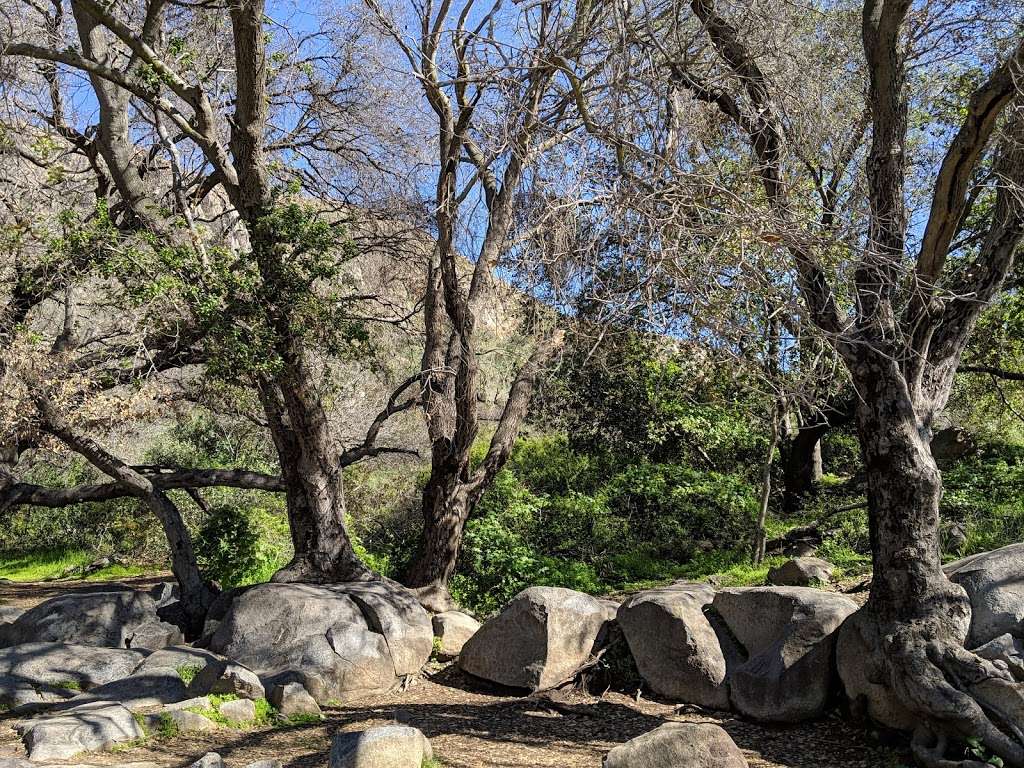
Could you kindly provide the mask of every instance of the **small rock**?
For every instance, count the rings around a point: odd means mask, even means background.
[[[767,578],[769,584],[780,586],[810,587],[830,583],[835,566],[826,561],[815,557],[796,557],[777,567],[770,569]]]
[[[272,759],[262,759],[264,760],[255,761],[246,765],[245,768],[282,768],[283,764],[280,760]]]
[[[51,716],[42,717],[20,723],[17,727],[32,761],[65,760],[84,751],[108,750],[117,744],[134,741],[144,737],[144,732],[128,709],[118,704],[101,702],[86,705]]]
[[[164,706],[164,711],[169,711],[191,709],[199,709],[208,710],[213,708],[211,700],[206,696],[196,697],[177,702],[171,703]]]
[[[219,754],[214,752],[210,752],[191,764],[188,768],[224,768],[223,760]]]
[[[652,731],[642,735],[612,749],[606,756],[603,764],[604,768],[696,768],[747,768],[747,762],[731,737],[720,727],[712,724],[669,722]]]
[[[269,702],[285,717],[291,717],[299,715],[308,715],[317,716],[321,715],[321,709],[315,700],[301,684],[296,682],[276,685],[271,691]]]
[[[219,706],[219,713],[232,723],[245,723],[253,721],[256,716],[256,710],[254,702],[248,699],[238,699],[224,702]]]
[[[189,694],[196,696],[211,694],[236,695],[242,698],[255,700],[265,697],[265,689],[256,673],[241,664],[225,660],[215,660],[209,662],[194,678],[188,689]]]
[[[413,727],[402,725],[390,725],[357,732],[336,734],[333,740],[328,768],[420,768],[425,760],[432,759],[433,754],[430,742],[421,731]]]
[[[179,599],[179,585],[175,582],[168,581],[159,583],[152,588],[149,593],[159,608]]]
[[[465,644],[476,632],[481,627],[480,623],[467,614],[456,611],[449,611],[433,615],[432,622],[434,634],[440,642],[439,652],[442,657],[451,658],[457,657]]]
[[[150,729],[161,729],[165,722],[170,722],[181,733],[193,733],[213,731],[217,729],[217,724],[201,714],[183,709],[171,709],[147,716],[146,721]]]
[[[994,639],[972,652],[979,656],[1000,664],[1010,671],[1017,681],[1024,682],[1024,641],[1009,634],[1005,634]]]
[[[24,613],[24,610],[14,607],[14,606],[0,605],[0,624],[12,623]]]

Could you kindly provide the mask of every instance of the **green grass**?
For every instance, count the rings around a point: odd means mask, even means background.
[[[60,680],[50,683],[52,687],[61,689],[78,691],[82,691],[82,683],[76,680]]]
[[[80,571],[97,559],[96,553],[90,550],[73,548],[62,548],[15,552],[0,552],[0,578],[18,582],[28,582],[43,581],[61,578],[76,578],[74,571]],[[145,573],[145,568],[118,564],[113,564],[84,577],[89,581],[102,581],[140,576]]]
[[[26,552],[0,553],[0,577],[14,581],[40,581],[55,578],[74,568],[83,568],[95,560],[95,553],[81,549],[51,549]]]
[[[444,764],[436,758],[429,758],[424,760],[422,764],[422,768],[444,768]]]
[[[219,711],[222,703],[239,699],[236,694],[218,695],[214,694],[208,696],[212,706],[208,709],[197,707],[192,707],[187,710],[204,716],[221,726],[236,729],[251,727],[264,727],[276,724],[278,720],[277,710],[264,698],[254,700],[256,716],[251,722],[239,723],[235,721],[230,721]]]
[[[176,671],[179,677],[186,686],[190,685],[198,673],[204,669],[206,665],[204,664],[197,664],[195,665],[182,665],[176,668]]]

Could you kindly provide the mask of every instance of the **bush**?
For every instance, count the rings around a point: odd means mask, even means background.
[[[702,548],[733,547],[749,539],[757,504],[755,489],[741,475],[700,471],[677,465],[645,462],[631,463],[607,455],[597,456],[574,452],[563,435],[523,439],[517,444],[510,461],[481,500],[466,528],[461,558],[450,588],[460,603],[483,613],[494,611],[528,585],[553,585],[596,593],[672,578],[703,541]]]
[[[962,462],[944,473],[943,478],[945,490],[942,503],[944,520],[960,522],[964,527],[967,539],[961,554],[965,555],[993,549],[1024,540],[1024,448],[1008,445],[989,445],[977,456]]]
[[[200,566],[206,575],[218,581],[225,587],[240,586],[267,581],[275,571],[287,563],[289,556],[288,523],[278,515],[259,507],[243,507],[225,504],[212,507],[196,538],[196,553]]]

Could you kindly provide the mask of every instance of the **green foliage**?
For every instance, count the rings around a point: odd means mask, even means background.
[[[572,449],[563,435],[520,440],[508,464],[482,498],[466,528],[461,559],[450,588],[459,602],[485,614],[498,608],[528,585],[558,585],[593,594],[673,577],[699,547],[733,546],[749,537],[756,508],[756,490],[739,475],[714,472],[700,472],[677,464],[633,463],[607,456],[588,456]]]
[[[668,350],[662,338],[629,333],[605,343],[598,351],[598,359],[594,359],[588,343],[570,355],[559,385],[556,407],[563,413],[564,425],[574,447],[582,453],[599,454],[607,452],[632,461],[646,459],[656,463],[679,461],[689,465],[730,466],[752,460],[761,453],[762,437],[751,428],[749,394],[727,364],[713,366],[691,350],[679,351]]]
[[[82,685],[80,681],[68,679],[70,680],[58,680],[51,683],[51,687],[62,689],[78,691],[82,691]]]
[[[158,713],[156,720],[156,726],[154,735],[162,739],[170,739],[176,737],[179,733],[179,729],[176,722],[172,718],[169,713]]]
[[[966,555],[997,548],[1024,539],[1024,447],[1005,444],[990,444],[978,455],[965,460],[943,473],[944,491],[942,506],[943,520],[963,523],[967,539],[961,554]]]
[[[186,686],[190,685],[198,673],[202,671],[206,665],[204,664],[197,664],[195,665],[182,665],[177,667],[176,671],[179,677]]]
[[[225,586],[238,586],[264,582],[287,562],[285,542],[288,538],[287,523],[272,512],[260,507],[245,508],[228,504],[212,507],[197,535],[195,545],[197,558],[204,573]]]

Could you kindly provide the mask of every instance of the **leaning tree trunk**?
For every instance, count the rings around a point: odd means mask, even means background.
[[[1024,711],[1024,695],[1008,673],[964,649],[972,613],[965,591],[945,578],[940,558],[939,505],[942,489],[941,476],[929,451],[928,419],[921,416],[928,404],[914,404],[895,362],[865,365],[856,377],[861,400],[858,407],[857,424],[867,476],[873,576],[870,598],[854,623],[869,651],[868,678],[883,684],[918,723],[913,744],[918,759],[928,766],[983,766],[980,762],[945,761],[947,738],[977,738],[1011,766],[1024,767],[1024,748],[1019,741],[1021,724],[1000,711],[992,693],[1016,699],[1016,712]]]
[[[173,573],[179,585],[181,618],[186,639],[197,639],[202,633],[206,616],[215,596],[214,588],[203,578],[197,563],[192,538],[176,504],[170,500],[163,491],[154,490],[143,499],[162,525],[168,545]]]

